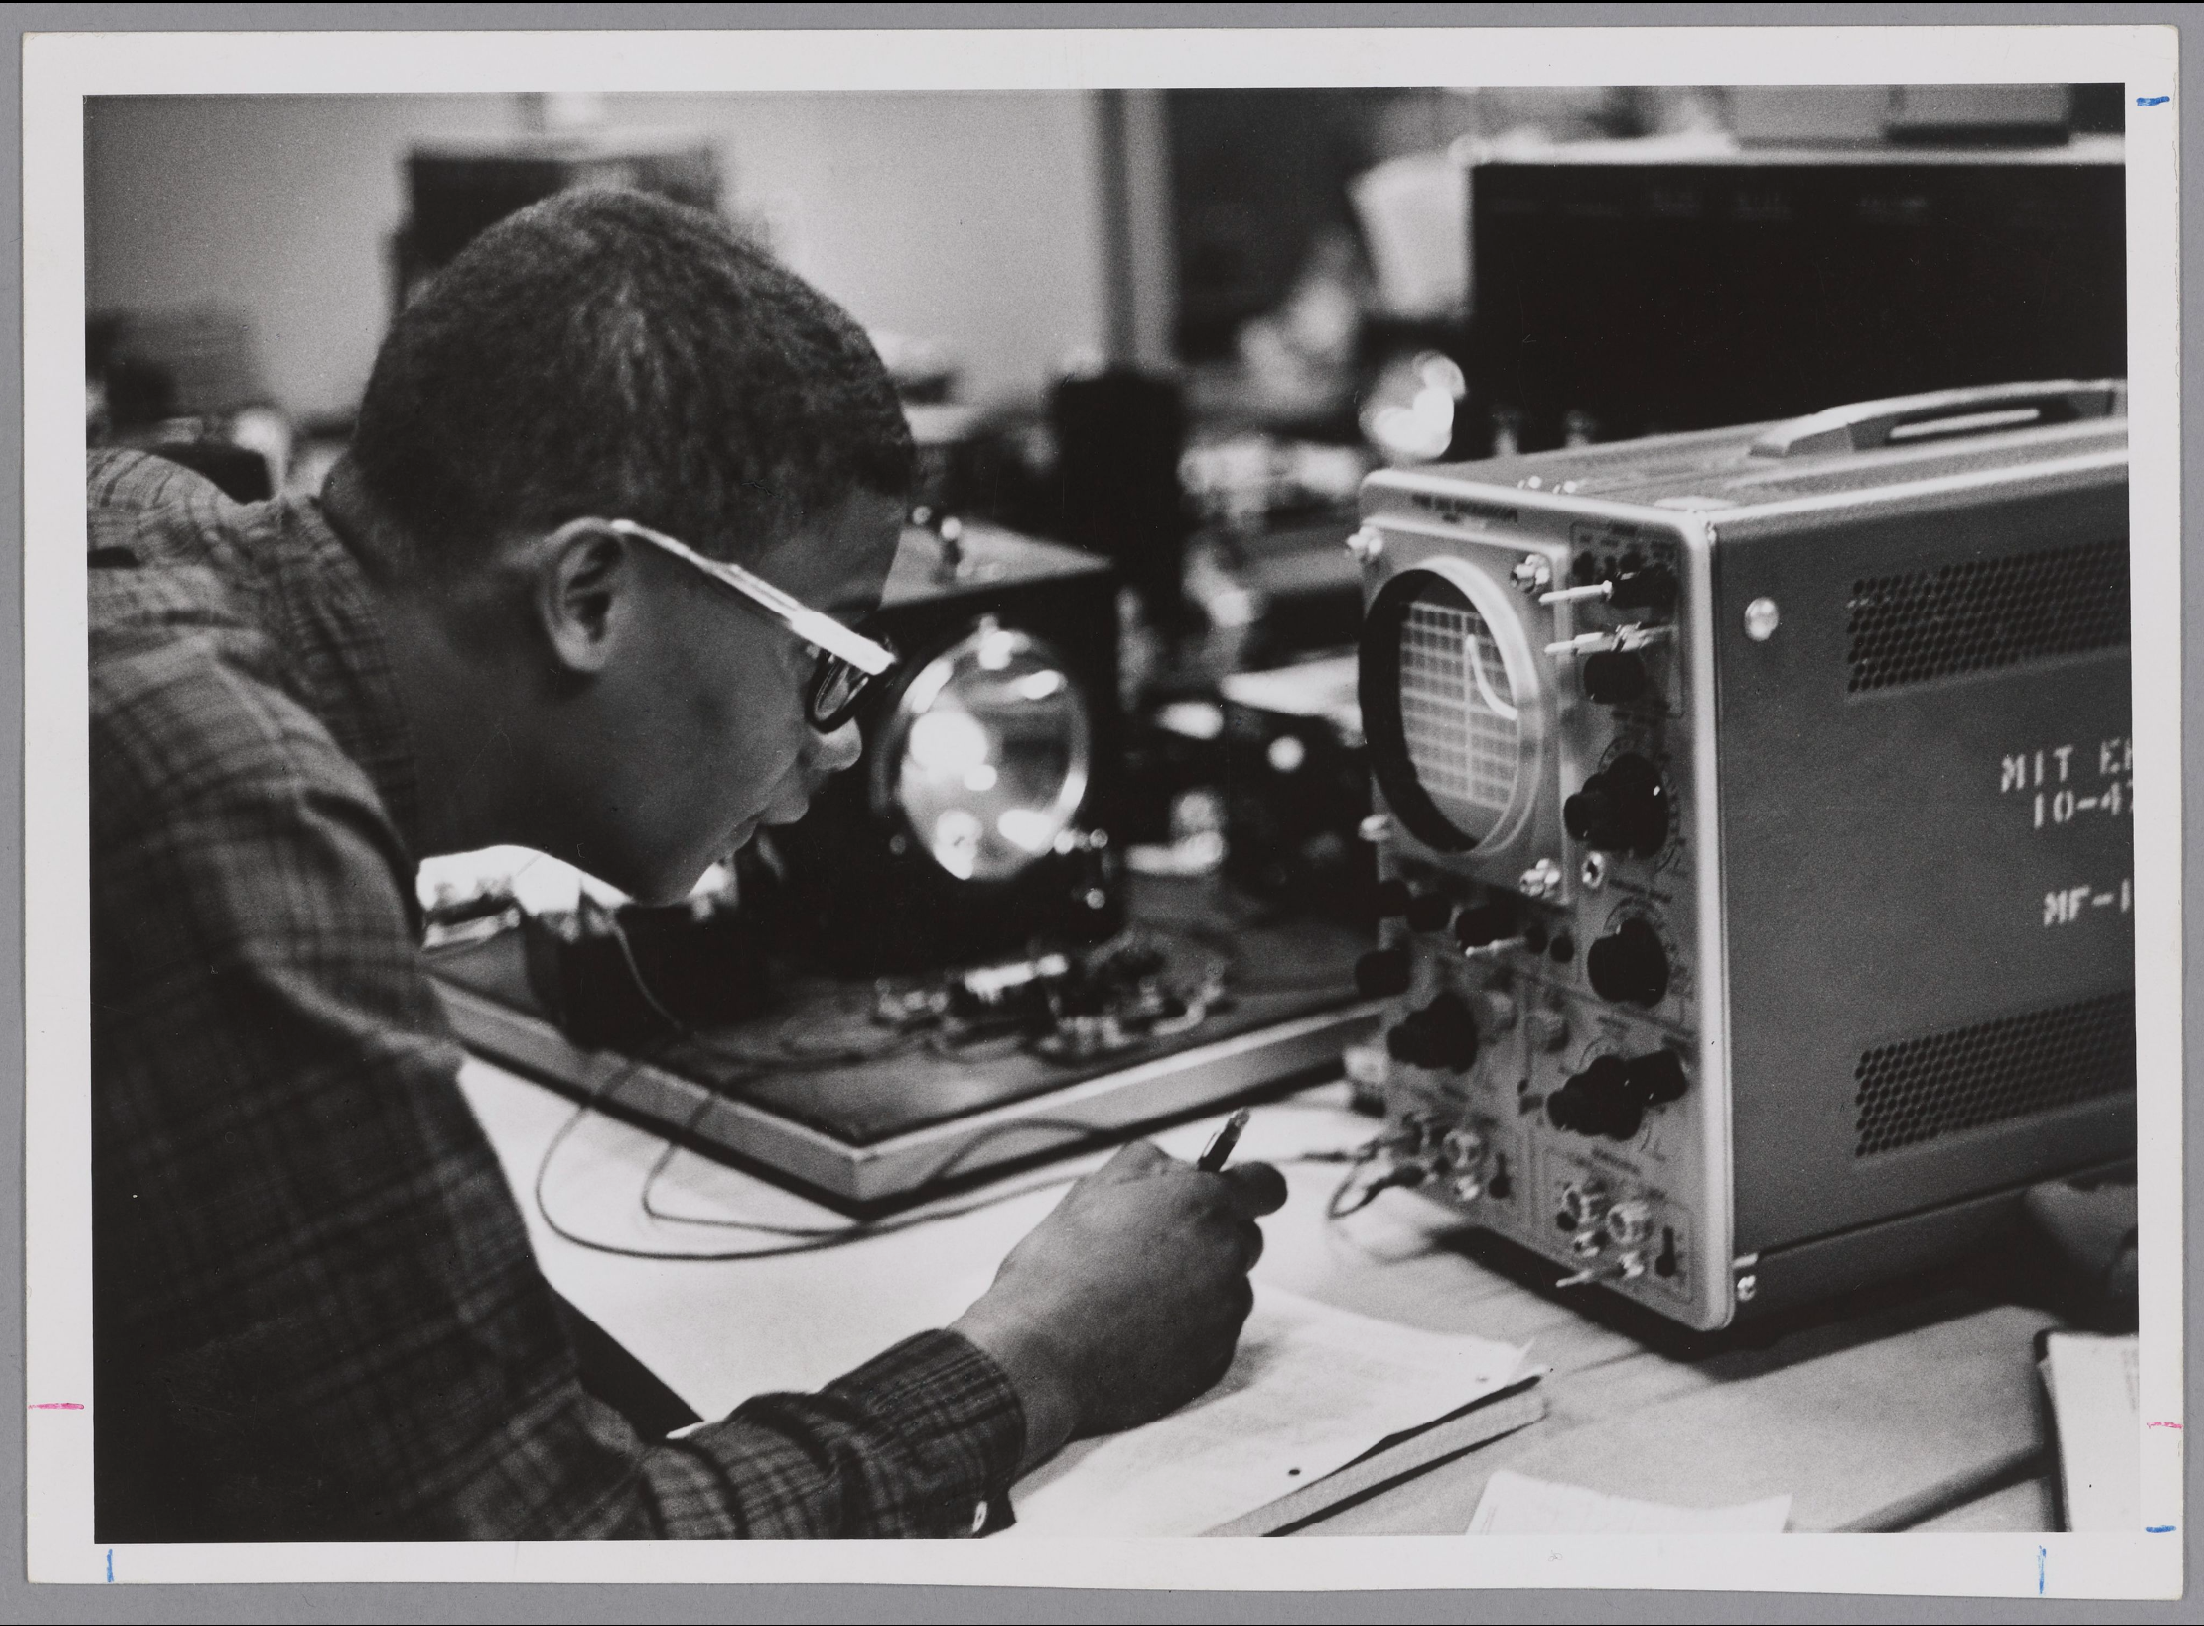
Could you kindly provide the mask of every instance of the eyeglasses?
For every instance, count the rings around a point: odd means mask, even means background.
[[[696,568],[721,585],[736,592],[810,646],[818,657],[807,689],[807,710],[811,726],[822,733],[832,732],[848,721],[871,680],[892,670],[899,658],[892,648],[853,631],[822,612],[811,609],[761,577],[733,563],[708,558],[672,536],[623,518],[604,522],[612,532],[644,541]]]

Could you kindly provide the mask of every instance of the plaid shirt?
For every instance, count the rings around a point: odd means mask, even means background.
[[[140,454],[94,453],[89,473],[97,1539],[226,1540],[962,1535],[976,1531],[1021,1458],[1024,1421],[1015,1392],[989,1357],[946,1330],[916,1336],[814,1395],[767,1395],[676,1441],[640,1440],[620,1414],[586,1396],[512,1194],[454,1079],[462,1057],[415,955],[412,755],[363,574],[311,502],[235,506],[197,476]]]

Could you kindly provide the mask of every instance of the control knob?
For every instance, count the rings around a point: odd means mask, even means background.
[[[1434,1070],[1465,1072],[1475,1061],[1480,1043],[1471,1008],[1457,995],[1443,992],[1422,1010],[1411,1013],[1386,1034],[1387,1053],[1406,1064]]]
[[[1480,948],[1515,935],[1519,926],[1520,913],[1514,899],[1502,897],[1463,910],[1454,920],[1454,934],[1458,943],[1465,949]]]
[[[1598,1135],[1617,1140],[1630,1140],[1640,1131],[1647,1109],[1678,1099],[1686,1092],[1686,1081],[1680,1057],[1664,1048],[1626,1061],[1609,1055],[1597,1058],[1546,1099],[1546,1114],[1555,1127],[1590,1136]]]
[[[1393,997],[1407,991],[1413,979],[1413,968],[1408,954],[1402,949],[1378,949],[1362,955],[1354,967],[1354,978],[1357,988],[1364,997],[1376,999]]]
[[[1646,858],[1659,852],[1667,840],[1670,824],[1669,798],[1656,768],[1642,756],[1625,753],[1604,769],[1589,776],[1577,793],[1564,801],[1563,818],[1568,834],[1596,850],[1633,853]]]
[[[1608,601],[1614,608],[1666,611],[1674,607],[1677,597],[1677,583],[1673,571],[1665,565],[1656,563],[1634,569],[1624,568],[1613,577]]]
[[[1595,941],[1586,953],[1586,970],[1594,991],[1603,999],[1649,1008],[1658,1004],[1667,992],[1671,972],[1662,940],[1651,924],[1639,917],[1624,919],[1614,932]]]
[[[1638,653],[1621,650],[1606,650],[1589,655],[1582,663],[1581,680],[1586,697],[1598,705],[1622,705],[1637,701],[1649,689],[1649,677],[1642,657]]]

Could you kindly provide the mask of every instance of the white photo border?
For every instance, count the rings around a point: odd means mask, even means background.
[[[2177,33],[2171,26],[2093,26],[1196,30],[27,34],[23,62],[25,939],[25,962],[26,1512],[32,1581],[792,1581],[1282,1590],[1560,1586],[2167,1599],[2182,1588],[2183,1318],[2179,246]],[[2139,1102],[2145,1518],[2163,1533],[1643,1538],[1353,1538],[1277,1543],[1094,1540],[1015,1543],[588,1543],[95,1545],[92,1533],[88,853],[81,339],[84,294],[83,99],[99,95],[866,91],[1295,86],[1902,83],[2119,82],[2126,85],[2136,862],[2136,946]]]

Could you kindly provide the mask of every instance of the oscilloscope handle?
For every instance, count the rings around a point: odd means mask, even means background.
[[[1897,442],[1943,438],[2034,424],[2050,424],[2126,414],[2126,380],[2075,381],[2066,380],[1966,388],[1855,404],[1819,412],[1774,426],[1751,445],[1753,457],[1785,458],[1877,450]]]

